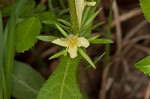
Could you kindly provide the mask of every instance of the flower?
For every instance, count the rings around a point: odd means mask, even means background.
[[[85,47],[86,48],[90,45],[88,40],[86,38],[82,37],[74,36],[75,35],[70,35],[66,38],[62,38],[53,40],[52,43],[65,47],[67,47],[67,51],[70,55],[71,58],[73,58],[77,57],[77,48],[80,47]]]
[[[83,11],[86,5],[91,6],[95,6],[96,4],[96,2],[92,1],[94,2],[88,2],[84,0],[75,0],[76,9],[77,19],[78,17],[79,28],[81,26],[81,22]]]

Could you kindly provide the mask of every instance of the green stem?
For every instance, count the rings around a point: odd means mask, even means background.
[[[72,26],[72,30],[75,35],[78,35],[78,24],[76,11],[75,0],[68,0],[70,10],[70,14]]]
[[[108,21],[108,29],[106,35],[107,38],[110,38],[111,30],[112,26],[111,28],[112,18],[113,9],[112,8],[114,0],[111,0],[111,4],[110,9]],[[106,49],[105,61],[106,65],[105,63],[106,66],[109,62],[110,52],[110,44],[106,44],[105,50]]]

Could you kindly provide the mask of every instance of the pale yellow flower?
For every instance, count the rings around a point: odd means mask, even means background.
[[[52,41],[52,43],[65,47],[67,47],[67,51],[70,55],[71,58],[73,58],[77,57],[77,48],[79,47],[83,47],[87,48],[89,46],[89,42],[86,38],[82,37],[78,37],[73,35],[69,35],[67,38],[63,38],[57,39]]]
[[[77,19],[78,17],[79,28],[81,25],[81,23],[83,11],[86,5],[91,6],[95,6],[96,4],[96,2],[92,1],[94,2],[88,2],[84,0],[75,0],[76,9]]]

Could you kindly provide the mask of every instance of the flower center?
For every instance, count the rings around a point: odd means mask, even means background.
[[[78,37],[76,36],[72,37],[67,38],[67,41],[66,39],[68,46],[69,47],[76,47],[78,42]]]

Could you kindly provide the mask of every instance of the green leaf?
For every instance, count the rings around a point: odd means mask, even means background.
[[[93,30],[99,27],[99,26],[104,24],[106,22],[100,22],[96,23],[96,24],[92,26],[91,30]]]
[[[100,9],[94,13],[86,22],[84,25],[85,26],[86,26],[92,23],[92,22],[99,13],[100,13],[101,9]]]
[[[89,2],[91,1],[95,1],[96,2],[96,6],[86,6],[83,13],[82,18],[82,26],[80,31],[82,32],[81,33],[83,34],[79,34],[85,37],[89,37],[91,33],[92,28],[92,24],[94,23],[90,23],[90,24],[85,26],[85,24],[87,21],[88,20],[93,16],[98,4],[99,4],[99,1],[101,0],[85,0]],[[86,30],[83,29],[88,28]],[[85,30],[84,31],[82,31],[81,30]]]
[[[8,24],[8,33],[7,31],[8,35],[7,33],[6,40],[7,40],[4,45],[4,54],[3,52],[4,58],[3,63],[5,76],[6,80],[6,85],[7,85],[5,90],[7,90],[7,99],[10,99],[11,85],[10,81],[11,83],[12,72],[14,60],[15,45],[16,33],[16,22],[15,24],[16,20],[15,13],[14,9],[15,9],[13,5],[12,8],[12,9],[10,18]]]
[[[58,6],[59,8],[58,1],[54,0],[48,0],[48,5],[52,13],[56,14],[54,15],[58,14],[57,11]]]
[[[40,13],[46,10],[46,5],[41,3],[37,5],[36,10],[39,14]]]
[[[56,26],[62,34],[66,37],[69,35],[57,24],[55,24]]]
[[[21,62],[15,61],[14,66],[12,78],[12,94],[15,98],[20,99],[36,99],[36,97],[40,88],[41,88],[45,81],[43,77],[37,72],[34,70],[29,66]]]
[[[98,62],[102,59],[105,54],[105,52],[101,54],[94,62],[94,64],[98,64],[96,63]],[[90,65],[84,68],[84,70],[86,70],[90,68],[92,66]]]
[[[67,51],[66,50],[62,50],[64,51],[61,51],[55,54],[48,59],[50,60],[56,58],[63,55],[67,55]]]
[[[85,57],[86,61],[88,61],[90,65],[94,68],[96,68],[94,64],[88,55],[80,48],[78,48],[79,53],[83,56],[84,59]]]
[[[40,17],[40,20],[44,23],[50,25],[54,25],[57,21],[56,17],[55,16],[52,12],[50,12],[46,11],[48,12],[43,12]]]
[[[48,42],[52,42],[53,40],[58,39],[58,37],[52,36],[37,36],[37,39]]]
[[[16,8],[15,7],[15,11],[16,17],[19,17],[17,16],[21,14],[20,13],[25,9],[23,8],[27,5],[24,4],[26,4],[28,0],[17,0],[17,1],[13,3]],[[2,15],[5,16],[10,16],[11,14],[11,9],[13,5],[12,4],[10,5],[6,5],[3,7],[2,8]]]
[[[2,81],[4,81],[3,76],[3,71],[4,73],[3,68],[3,50],[4,52],[3,45],[3,24],[2,17],[1,8],[0,11],[0,27],[1,25],[0,30],[0,49],[1,47],[0,54],[0,99],[2,99],[4,97],[3,94],[3,88],[4,86]]]
[[[144,14],[144,15],[150,23],[150,0],[140,0],[140,5]]]
[[[87,20],[92,16],[93,16],[94,12],[95,12],[96,8],[99,3],[100,0],[87,0],[88,2],[93,1],[97,2],[96,3],[96,6],[86,6],[84,10],[82,19],[82,23],[83,25],[86,21]]]
[[[97,44],[102,44],[113,43],[113,41],[109,39],[97,39],[90,41],[90,43]]]
[[[35,8],[34,10],[36,3],[34,0],[28,0],[26,4],[22,10],[21,15],[21,17],[26,17],[24,18],[30,17],[35,15]]]
[[[39,19],[35,17],[32,17],[20,23],[17,28],[17,32],[16,47],[18,52],[23,52],[29,49],[35,44],[37,40],[36,37],[40,34],[41,24]]]
[[[80,61],[80,57],[76,57],[75,59],[71,59],[68,55],[62,57],[60,62],[58,66],[52,75],[44,85],[41,89],[38,95],[37,99],[82,99],[82,94],[81,96],[80,91],[77,84],[77,80],[76,77],[77,77],[76,73],[79,61]]]
[[[150,75],[150,56],[147,57],[135,64],[136,68],[143,72],[145,73],[143,74],[147,74]]]
[[[58,21],[69,27],[71,27],[71,23],[63,19],[57,19]]]
[[[88,39],[89,43],[90,42],[98,38],[100,35],[95,35],[97,36],[94,36]]]

